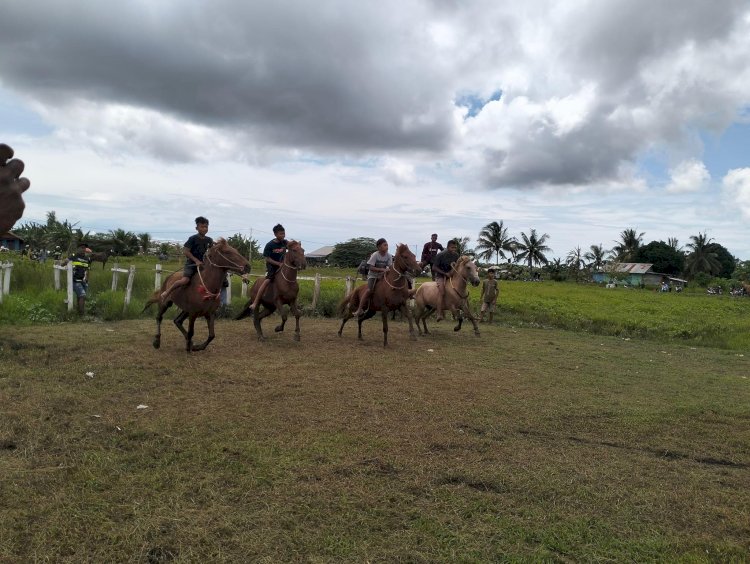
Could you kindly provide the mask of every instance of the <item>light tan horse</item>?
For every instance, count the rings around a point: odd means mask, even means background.
[[[467,286],[469,282],[474,286],[479,286],[480,280],[476,265],[469,257],[464,255],[459,258],[453,265],[449,276],[445,282],[444,309],[448,309],[457,316],[458,322],[453,331],[460,331],[465,316],[473,323],[475,335],[480,336],[478,324],[469,307],[468,300],[469,293]],[[426,282],[419,287],[414,296],[416,305],[415,310],[415,317],[420,335],[429,333],[426,323],[426,318],[430,316],[437,308],[439,290],[435,282]]]
[[[175,289],[165,302],[161,302],[161,293],[182,277],[182,270],[172,273],[162,284],[162,288],[153,294],[144,307],[144,311],[156,302],[160,305],[157,317],[157,332],[153,340],[153,348],[160,348],[161,334],[161,323],[165,312],[173,304],[183,311],[174,319],[174,323],[186,339],[186,348],[187,352],[204,350],[215,337],[214,324],[216,311],[220,305],[220,296],[222,285],[228,271],[233,271],[241,274],[249,271],[249,262],[223,238],[219,238],[204,256],[203,265],[192,277],[189,284]],[[204,343],[193,346],[194,324],[197,317],[207,318],[208,338]],[[187,331],[183,326],[185,319],[190,319]]]
[[[415,341],[416,335],[414,330],[412,313],[407,304],[410,297],[410,292],[407,275],[416,276],[422,271],[414,254],[406,244],[398,244],[395,255],[393,265],[387,269],[383,277],[377,281],[372,292],[364,314],[358,317],[358,339],[362,340],[362,325],[363,321],[372,317],[380,310],[382,317],[384,340],[383,345],[387,347],[388,325],[388,311],[400,310],[408,319],[410,338]],[[358,308],[362,296],[368,285],[364,284],[357,287],[340,303],[339,310],[343,317],[338,334],[341,338],[344,326],[348,320],[354,317],[353,312]]]
[[[301,311],[297,304],[299,288],[297,277],[297,271],[306,268],[306,261],[301,243],[293,240],[287,244],[287,249],[281,266],[271,282],[266,288],[258,306],[259,311],[253,313],[249,306],[253,303],[262,279],[256,280],[250,291],[250,298],[243,310],[235,319],[240,320],[252,314],[257,336],[260,341],[265,339],[262,330],[261,321],[278,310],[282,319],[281,324],[275,327],[276,333],[284,330],[288,315],[283,306],[288,304],[291,312],[295,318],[296,324],[294,336],[294,341],[300,341],[300,321]]]

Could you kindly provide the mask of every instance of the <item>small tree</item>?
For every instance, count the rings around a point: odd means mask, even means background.
[[[480,258],[490,261],[495,254],[495,264],[499,263],[501,257],[505,259],[508,255],[515,256],[515,238],[508,236],[508,230],[501,219],[499,223],[494,221],[483,227],[479,234],[476,249]]]
[[[237,233],[227,238],[227,241],[231,246],[238,250],[239,253],[246,257],[258,258],[261,254],[258,242],[253,238],[245,236],[239,233]]]
[[[457,252],[459,256],[466,255],[472,256],[475,254],[475,250],[469,247],[469,244],[471,240],[467,235],[463,237],[454,237],[453,239],[457,244]]]
[[[364,237],[349,239],[348,241],[336,244],[333,251],[329,257],[329,263],[336,266],[343,267],[352,267],[356,268],[362,260],[367,260],[372,253],[376,251],[376,240],[372,238]]]
[[[521,252],[517,254],[517,259],[528,264],[530,273],[532,272],[534,264],[539,265],[543,265],[549,262],[544,254],[552,249],[544,244],[550,236],[546,233],[538,237],[536,229],[531,229],[529,235],[521,233],[522,240],[516,244],[517,248]]]

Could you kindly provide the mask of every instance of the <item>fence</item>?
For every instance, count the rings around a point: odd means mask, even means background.
[[[71,313],[75,308],[76,302],[73,279],[73,265],[68,261],[65,265],[56,260],[52,267],[54,287],[55,291],[65,290],[67,309]],[[343,282],[344,295],[348,295],[352,291],[356,276],[323,276],[318,272],[314,277],[299,276],[298,281],[313,281],[312,296],[307,288],[305,301],[311,298],[310,305],[311,312],[318,312],[320,305],[322,280],[334,280]],[[133,298],[133,288],[137,270],[135,265],[130,265],[126,268],[115,262],[110,270],[111,274],[111,281],[108,285],[112,292],[118,291],[122,284],[121,277],[127,275],[125,285],[123,311],[127,309]],[[3,296],[7,296],[10,292],[11,273],[13,268],[13,262],[0,263],[0,304]],[[170,276],[174,271],[165,270],[163,264],[155,264],[153,268],[153,285],[154,291],[160,289],[165,275]],[[232,302],[232,294],[231,273],[227,273],[228,285],[222,289],[222,303],[227,304]],[[239,294],[243,299],[247,297],[249,284],[242,283],[240,287]],[[258,277],[264,274],[250,274],[249,277]],[[153,267],[147,266],[146,273]],[[98,282],[100,292],[102,282]],[[141,293],[143,288],[141,280]],[[330,290],[328,293],[330,302]]]

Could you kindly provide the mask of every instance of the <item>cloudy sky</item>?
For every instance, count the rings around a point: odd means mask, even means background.
[[[750,7],[746,1],[660,0],[391,1],[365,2],[338,1],[170,0],[5,1],[0,20],[0,140],[14,146],[32,182],[25,220],[42,220],[49,209],[89,230],[120,228],[181,240],[193,233],[193,217],[208,215],[213,236],[242,232],[265,242],[278,221],[309,250],[359,235],[421,245],[436,230],[443,242],[454,235],[475,237],[485,223],[503,220],[513,236],[534,229],[549,234],[554,256],[564,257],[573,247],[603,243],[608,249],[626,227],[645,232],[644,242],[677,237],[682,245],[702,230],[742,259],[750,259],[750,40]]]

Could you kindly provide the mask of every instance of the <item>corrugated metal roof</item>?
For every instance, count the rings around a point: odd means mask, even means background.
[[[308,253],[304,256],[311,258],[324,258],[330,255],[334,251],[335,246],[325,246],[313,251]]]
[[[625,272],[633,274],[644,274],[648,272],[651,268],[653,264],[643,263],[619,263],[614,266],[614,272]]]

